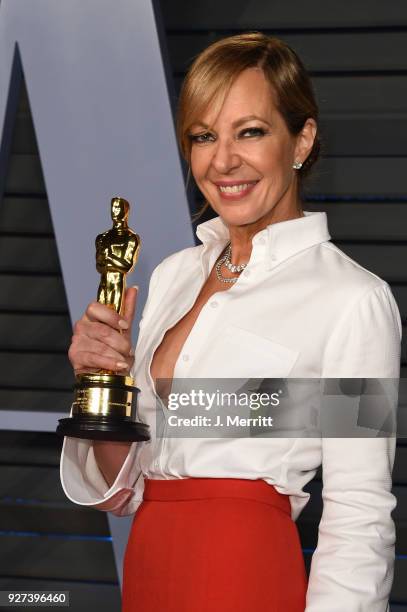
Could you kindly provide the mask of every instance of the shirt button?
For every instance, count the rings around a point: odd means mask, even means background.
[[[154,460],[154,468],[158,469],[159,467],[159,463],[157,459],[155,462]]]
[[[218,302],[216,301],[212,301],[210,304],[212,308],[217,308],[218,306]]]
[[[189,361],[189,355],[187,354],[182,354],[184,355],[182,357],[183,361],[187,362],[185,361]]]
[[[260,243],[258,244],[264,245],[265,243],[265,238],[261,237],[263,238],[260,238],[258,242]]]
[[[245,277],[249,277],[250,276],[250,272],[249,270],[245,270],[243,273],[243,274]]]

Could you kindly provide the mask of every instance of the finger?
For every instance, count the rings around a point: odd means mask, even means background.
[[[114,310],[105,305],[98,302],[91,302],[88,306],[85,313],[85,320],[104,323],[115,329],[120,330],[128,329],[129,325],[127,321]]]
[[[83,320],[76,323],[74,329],[74,335],[71,341],[83,340],[85,343],[87,339],[96,340],[116,351],[125,357],[129,356],[131,347],[130,339],[127,336],[123,335],[117,330],[103,323],[84,321]]]
[[[75,373],[77,374],[85,372],[93,372],[101,369],[116,372],[117,370],[121,374],[129,372],[132,366],[133,362],[132,358],[128,358],[127,360],[117,361],[107,356],[86,351],[83,351],[77,354],[77,358],[76,367],[74,367]]]
[[[94,353],[106,357],[115,361],[116,362],[125,362],[129,355],[129,350],[126,355],[111,348],[105,344],[97,340],[93,340],[87,337],[83,338],[78,337],[73,339],[72,343],[68,352],[68,356],[73,363],[74,368],[83,365],[89,365],[82,361],[83,354]]]
[[[123,318],[126,320],[129,325],[129,330],[130,332],[136,308],[138,292],[138,286],[135,285],[126,289],[125,297],[124,306]]]

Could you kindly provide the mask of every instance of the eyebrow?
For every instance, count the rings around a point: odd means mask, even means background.
[[[232,127],[234,127],[234,128],[238,127],[244,123],[251,120],[258,120],[263,122],[271,126],[270,122],[258,116],[254,115],[249,115],[239,119],[232,123]],[[193,125],[199,125],[205,128],[205,129],[209,129],[208,125],[201,121],[197,121],[192,124]]]

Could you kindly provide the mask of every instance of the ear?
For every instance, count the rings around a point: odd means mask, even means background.
[[[298,135],[296,144],[294,152],[294,161],[300,161],[304,163],[310,153],[312,149],[315,138],[317,131],[317,125],[314,119],[308,118],[305,123],[301,131]]]

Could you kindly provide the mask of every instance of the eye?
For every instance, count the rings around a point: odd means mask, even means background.
[[[250,137],[257,136],[264,136],[266,132],[263,128],[257,127],[253,127],[249,128],[246,128],[240,131],[239,136],[243,136],[245,138],[247,137],[246,134]]]
[[[193,143],[204,144],[208,142],[212,142],[214,139],[213,135],[208,132],[204,133],[198,134],[188,134],[188,137],[192,144]]]

